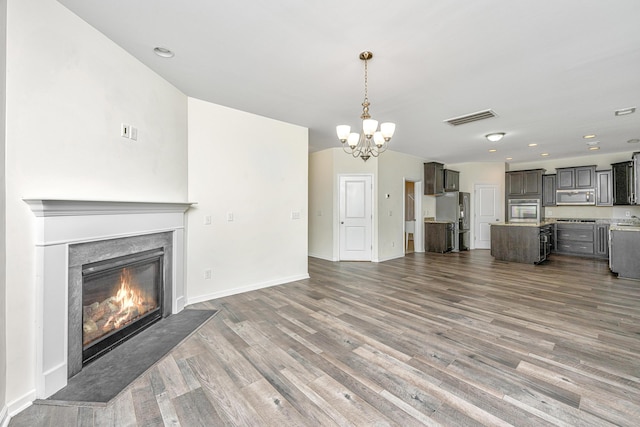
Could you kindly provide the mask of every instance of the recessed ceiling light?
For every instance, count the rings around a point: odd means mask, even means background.
[[[548,154],[550,153],[541,153],[541,156],[545,157],[550,155]]]
[[[491,133],[484,136],[490,141],[493,142],[497,142],[501,140],[505,135],[505,133],[501,133]]]
[[[493,153],[498,151],[496,150],[498,149],[489,149],[489,152]]]
[[[592,151],[598,150],[601,148],[597,146],[590,146],[588,149]]]
[[[527,145],[530,147],[535,147],[539,144],[535,143],[531,143]]]
[[[640,141],[640,139],[636,138],[632,139],[631,139],[626,142],[628,143],[639,143]]]
[[[591,139],[596,137],[596,135],[594,134],[586,134],[588,135],[584,135],[583,138],[586,139]]]
[[[171,58],[175,56],[174,52],[169,49],[162,47],[155,47],[153,50],[155,54],[161,57],[166,58]]]
[[[636,107],[630,107],[628,108],[620,109],[615,111],[615,115],[618,116],[626,115],[634,113],[636,109]]]

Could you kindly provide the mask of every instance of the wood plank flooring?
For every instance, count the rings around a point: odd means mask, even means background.
[[[193,308],[214,308],[222,311],[107,406],[54,406],[37,403],[12,419],[9,426],[289,426],[415,426],[422,425],[469,426],[481,425],[504,426],[638,426],[640,422],[640,282],[617,278],[609,272],[606,261],[553,255],[550,261],[539,266],[494,261],[488,251],[478,250],[456,254],[410,254],[403,258],[382,263],[334,263],[311,258],[309,262],[310,279],[202,303]]]

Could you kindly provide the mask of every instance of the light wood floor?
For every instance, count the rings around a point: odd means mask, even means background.
[[[212,320],[139,379],[107,407],[52,406],[36,404],[14,418],[9,426],[177,426],[258,425],[262,426],[411,425],[638,426],[640,422],[640,282],[613,277],[604,261],[553,255],[549,262],[539,266],[494,261],[486,250],[456,254],[410,254],[404,258],[382,263],[333,263],[315,259],[308,261],[311,279],[216,300],[197,305],[221,310]]]

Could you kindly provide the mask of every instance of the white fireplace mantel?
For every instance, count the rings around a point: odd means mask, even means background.
[[[185,228],[184,213],[194,203],[185,203],[73,200],[60,200],[29,198],[24,200],[35,214],[36,234],[36,293],[37,297],[36,316],[37,357],[36,388],[36,398],[46,398],[67,385],[68,363],[68,271],[69,245],[88,242],[166,232],[172,232],[173,237],[172,302],[171,313],[179,313],[185,306],[184,284]]]

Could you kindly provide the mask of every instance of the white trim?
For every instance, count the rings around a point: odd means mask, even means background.
[[[28,398],[46,398],[66,386],[68,373],[68,346],[67,342],[68,324],[68,253],[70,244],[152,234],[159,232],[171,232],[173,236],[172,302],[171,310],[174,314],[184,309],[185,293],[185,236],[185,212],[193,203],[170,203],[24,199],[35,214],[36,278],[36,316],[35,329],[36,343],[35,392]]]
[[[13,417],[21,412],[31,406],[33,402],[36,398],[36,391],[32,390],[19,398],[7,404],[7,407],[9,418]]]
[[[311,278],[308,274],[300,275],[277,279],[265,282],[248,285],[209,294],[187,299],[187,305],[203,302],[234,295],[275,286]]]
[[[308,256],[311,257],[320,259],[333,262],[338,261],[340,260],[337,258],[332,257],[328,257],[321,255],[313,253],[308,253]]]
[[[103,215],[132,214],[157,213],[183,213],[195,203],[144,202],[108,201],[84,200],[66,200],[26,198],[24,200],[29,206],[37,217],[70,216]]]
[[[9,423],[11,418],[8,413],[8,407],[5,405],[0,412],[0,427],[7,427]]]
[[[392,260],[402,258],[405,256],[404,251],[402,254],[398,254],[387,257],[374,260],[373,262],[383,262]]]

